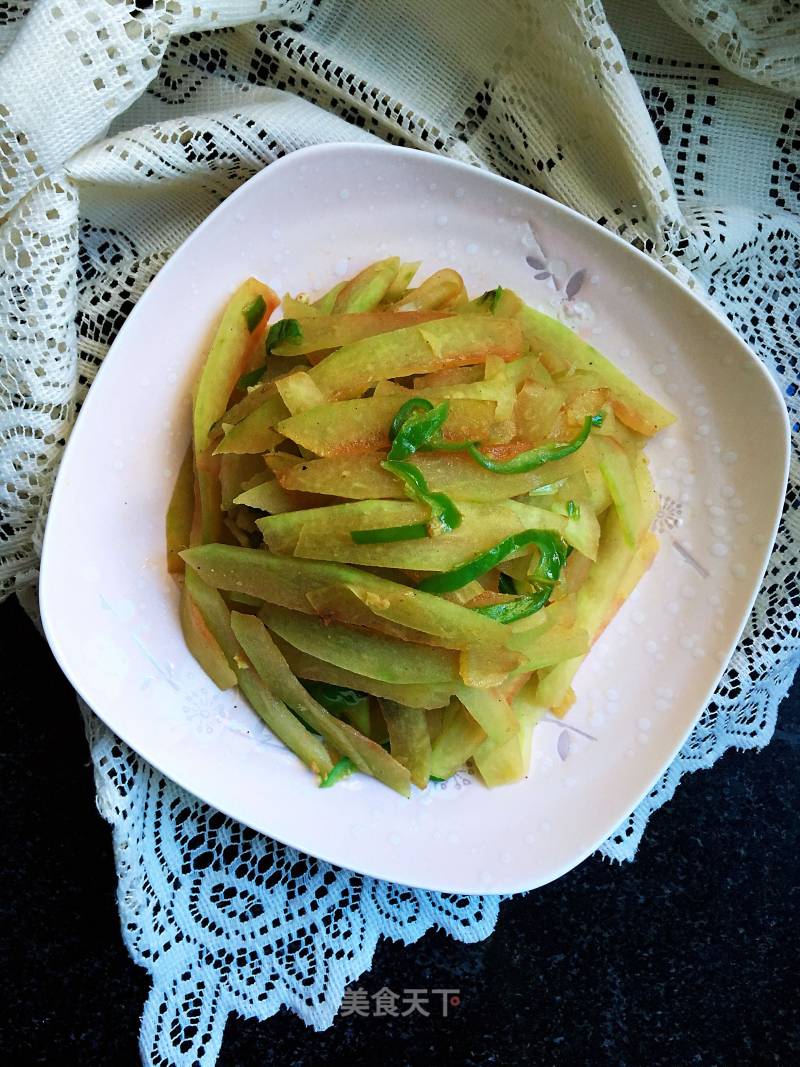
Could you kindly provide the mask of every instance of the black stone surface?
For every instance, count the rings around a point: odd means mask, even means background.
[[[727,753],[713,770],[686,778],[671,803],[654,816],[634,864],[611,866],[593,857],[560,881],[503,905],[497,930],[489,940],[469,947],[433,933],[411,948],[382,942],[372,969],[358,984],[370,994],[380,989],[458,988],[461,1002],[448,1015],[340,1018],[326,1033],[313,1033],[286,1010],[264,1024],[230,1019],[219,1067],[340,1064],[417,1064],[696,1065],[792,1064],[800,1063],[799,934],[800,687],[796,687],[781,709],[776,737],[762,754]],[[124,1065],[138,1063],[137,1030],[149,978],[128,959],[120,937],[110,831],[94,807],[92,773],[77,705],[49,652],[15,602],[0,606],[3,639],[2,730],[3,851],[1,1064]]]

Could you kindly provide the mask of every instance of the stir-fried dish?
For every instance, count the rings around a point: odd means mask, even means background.
[[[187,647],[219,689],[237,687],[273,733],[328,787],[357,770],[406,795],[469,765],[490,787],[516,781],[528,774],[532,731],[545,711],[564,716],[574,700],[572,681],[589,649],[650,564],[659,546],[650,528],[658,505],[643,446],[675,419],[574,331],[499,286],[470,299],[458,272],[441,269],[414,287],[417,265],[394,257],[373,264],[320,297],[278,295],[257,279],[248,279],[228,302],[194,391],[192,437],[167,512],[167,564],[181,586],[180,616]],[[283,317],[269,324],[280,303]]]

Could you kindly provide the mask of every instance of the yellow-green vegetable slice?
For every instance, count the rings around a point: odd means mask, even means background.
[[[186,571],[186,588],[200,611],[209,631],[222,651],[238,685],[254,709],[271,731],[315,773],[324,776],[332,769],[332,761],[323,743],[303,726],[286,706],[274,696],[249,665],[232,629],[230,612],[218,591],[203,583],[193,571]]]
[[[280,514],[319,506],[325,499],[322,495],[285,491],[276,479],[269,478],[268,482],[262,478],[257,485],[253,485],[248,491],[237,498],[237,503],[255,511],[262,511],[271,514]],[[255,516],[253,522],[253,528],[257,530]]]
[[[502,744],[517,733],[518,723],[510,704],[500,689],[478,689],[460,685],[456,691],[456,695],[471,716],[478,724],[487,736],[496,744]]]
[[[326,404],[278,421],[277,428],[281,434],[319,456],[357,455],[389,446],[389,429],[402,401],[392,394]],[[450,411],[443,432],[445,440],[491,440],[496,416],[496,404],[492,401],[477,399],[457,399],[450,402]]]
[[[200,504],[200,536],[205,543],[219,540],[222,524],[218,467],[212,456],[212,429],[224,413],[239,378],[247,369],[254,348],[258,343],[270,313],[277,303],[277,298],[271,289],[252,277],[240,286],[227,305],[213,340],[195,391],[192,416],[194,457]]]
[[[432,746],[431,761],[431,776],[441,779],[447,779],[462,767],[486,739],[486,734],[472,717],[458,701],[454,701],[446,712],[443,726]]]
[[[339,456],[307,460],[284,471],[278,477],[282,486],[288,490],[313,492],[351,499],[397,498],[404,499],[405,495],[402,485],[396,477],[380,466],[386,455],[377,453],[355,456]]]
[[[382,619],[403,627],[405,639],[439,644],[443,647],[461,649],[480,644],[502,647],[507,637],[506,628],[485,616],[416,589],[387,581],[377,588],[369,580],[370,576],[364,572],[365,581],[355,580],[308,593],[308,597],[318,614],[337,618],[370,628],[382,629]]]
[[[311,304],[307,296],[300,294],[293,296],[286,292],[282,297],[281,306],[282,313],[284,318],[316,317],[319,313],[318,309]]]
[[[336,296],[333,308],[334,313],[357,313],[370,311],[382,301],[396,277],[400,266],[399,257],[394,256],[371,264],[347,282]]]
[[[508,501],[491,504],[461,504],[462,523],[458,528],[442,536],[425,538],[420,540],[383,543],[355,544],[350,534],[355,530],[402,526],[426,521],[428,515],[425,506],[412,502],[368,500],[258,519],[258,525],[271,551],[312,559],[325,559],[364,566],[415,571],[446,571],[460,566],[505,538],[529,529],[550,530],[565,537],[567,522],[565,517],[531,505]],[[591,545],[575,545],[587,555],[591,555]],[[528,552],[528,548],[519,548],[514,554]]]
[[[300,650],[357,674],[396,684],[422,683],[455,685],[459,681],[457,656],[448,650],[426,645],[417,645],[399,641],[386,635],[353,627],[337,622],[328,622],[274,605],[266,605],[260,615],[271,630]]]
[[[392,283],[386,293],[382,302],[382,306],[391,305],[403,297],[411,282],[415,276],[422,261],[402,262]]]
[[[660,505],[659,499],[653,483],[647,458],[643,451],[637,451],[633,460],[634,477],[636,482],[642,512],[641,521],[641,527],[645,532],[649,530],[657,515]]]
[[[205,583],[193,569],[186,568],[185,586],[200,610],[210,630],[227,658],[230,666],[235,669],[237,656],[241,650],[230,626],[230,611],[219,591]]]
[[[187,449],[178,472],[166,515],[166,532],[167,566],[169,573],[176,574],[183,573],[184,567],[180,552],[189,547],[195,506],[194,481],[194,469],[192,448],[191,443]]]
[[[267,551],[227,545],[206,545],[187,550],[182,555],[189,568],[210,587],[250,596],[304,613],[314,614],[313,595],[323,593],[335,585],[352,590],[374,614],[373,628],[379,628],[381,618],[429,634],[438,634],[454,647],[483,646],[493,651],[509,637],[509,631],[501,625],[447,600],[404,586],[368,572],[327,561],[312,561],[276,556]]]
[[[616,415],[633,429],[650,436],[675,422],[675,416],[643,391],[617,367],[567,326],[541,312],[526,306],[520,312],[520,319],[527,343],[537,352],[545,352],[554,355],[567,366],[583,370],[594,375],[599,383],[609,388],[613,396],[612,404]]]
[[[260,678],[271,691],[300,717],[310,728],[318,733],[338,751],[351,759],[359,770],[372,775],[402,795],[409,794],[409,774],[406,768],[377,744],[331,714],[313,698],[297,679],[261,621],[257,617],[234,612],[230,617],[233,632]]]
[[[275,427],[290,414],[281,396],[276,392],[242,419],[229,427],[216,447],[216,454],[238,453],[236,454],[261,453],[277,444],[281,439],[275,432]]]
[[[590,644],[589,635],[586,629],[575,625],[570,626],[556,625],[542,635],[532,636],[528,642],[521,637],[514,641],[514,650],[520,652],[524,659],[523,665],[512,672],[512,676],[551,667],[586,653]]]
[[[336,284],[321,297],[312,303],[312,307],[320,314],[328,315],[332,313],[338,296],[348,283],[348,279],[344,279]]]
[[[534,674],[517,693],[512,700],[512,706],[519,722],[520,726],[518,738],[523,768],[525,768],[525,774],[529,773],[531,761],[531,747],[534,728],[549,710],[536,702],[537,679]]]
[[[635,549],[647,529],[647,519],[639,494],[639,488],[630,459],[626,451],[615,440],[605,439],[597,444],[601,450],[599,466],[620,519],[624,536],[629,547]]]
[[[634,558],[634,553],[627,542],[618,513],[610,509],[604,520],[598,559],[577,594],[577,624],[594,639],[611,609],[627,570]],[[563,702],[577,670],[584,658],[584,653],[562,661],[552,669],[541,673],[536,695],[537,702],[547,707],[557,707]]]
[[[324,661],[293,647],[275,635],[275,640],[283,655],[298,678],[327,683],[352,688],[414,708],[431,709],[444,707],[450,702],[451,694],[447,687],[438,688],[422,683],[398,684],[384,682],[351,672]]]
[[[393,757],[409,771],[412,783],[421,788],[425,788],[429,781],[431,762],[431,745],[426,714],[423,710],[400,705],[384,699],[381,703],[381,709],[388,729],[390,748]]]
[[[448,318],[362,340],[336,350],[308,372],[322,392],[332,398],[343,399],[358,397],[370,387],[387,378],[401,378],[454,366],[482,363],[491,355],[497,355],[507,361],[522,355],[522,334],[517,320],[487,318],[471,315],[455,315]]]
[[[500,744],[488,738],[476,749],[473,758],[476,767],[487,787],[491,788],[516,782],[524,777],[528,765],[523,758],[523,749],[520,742],[520,726],[516,733]]]
[[[301,335],[300,340],[280,342],[271,349],[275,355],[282,356],[302,355],[341,347],[371,337],[422,324],[452,314],[447,311],[429,311],[397,312],[386,310],[380,310],[365,313],[300,316],[295,319]]]
[[[224,512],[231,511],[234,506],[235,498],[240,495],[245,484],[257,476],[263,479],[265,475],[263,464],[258,456],[230,454],[220,457],[220,480],[221,506]]]
[[[405,293],[393,306],[397,312],[440,308],[454,305],[462,295],[466,301],[463,279],[459,273],[449,268],[444,268],[431,275],[416,288]]]
[[[325,402],[325,397],[305,370],[300,370],[276,380],[276,388],[286,407],[292,415],[318,407]]]
[[[185,584],[181,592],[180,607],[180,621],[185,642],[191,653],[209,677],[219,689],[226,690],[236,685],[237,678],[217,640],[211,632],[199,608],[191,596],[188,588]]]
[[[586,458],[577,453],[528,472],[499,476],[479,466],[465,453],[416,453],[414,460],[432,490],[445,492],[455,500],[479,503],[489,503],[517,497],[563,480],[574,472],[582,477]],[[356,456],[333,456],[307,460],[294,465],[277,476],[286,490],[306,491],[356,500],[367,499],[403,499],[405,495],[401,481],[380,466],[385,456],[379,452]],[[602,490],[597,494],[584,485],[584,490],[594,511],[602,511],[610,498],[601,477]]]
[[[242,692],[250,704],[274,735],[302,760],[314,773],[323,779],[332,769],[332,762],[324,744],[303,725],[286,706],[274,696],[252,668],[246,667],[237,671],[238,684]]]
[[[210,446],[209,435],[214,424],[223,416],[237,381],[245,369],[252,351],[263,331],[272,309],[277,306],[278,300],[272,289],[251,277],[234,294],[226,307],[216,332],[198,382],[193,405],[193,438],[196,456]],[[259,297],[263,303],[263,310],[258,323],[251,328],[245,312]]]
[[[211,437],[217,437],[251,413],[277,394],[274,382],[270,380],[250,387],[242,398],[226,410],[224,414],[218,419],[213,428]],[[282,361],[281,366],[285,374],[286,366]]]

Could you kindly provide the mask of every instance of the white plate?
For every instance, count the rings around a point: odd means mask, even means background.
[[[266,834],[344,867],[392,881],[443,891],[507,893],[534,887],[560,876],[592,852],[635,806],[673,758],[707,702],[740,634],[765,568],[786,486],[789,427],[780,394],[768,374],[732,330],[654,262],[567,208],[505,180],[440,157],[375,144],[325,146],[299,151],[269,166],[225,201],[176,253],[140,299],[105,360],[66,449],[51,505],[43,553],[40,606],[49,642],[68,678],[100,717],[150,763],[208,803]],[[422,261],[421,276],[447,265],[459,269],[473,294],[502,283],[545,310],[555,309],[680,419],[648,448],[663,505],[658,521],[663,546],[655,564],[595,648],[576,680],[577,701],[564,722],[537,727],[530,778],[491,792],[465,774],[405,800],[361,775],[321,792],[297,760],[277,743],[235,692],[219,693],[184,647],[178,620],[176,587],[164,570],[163,515],[189,432],[189,396],[212,328],[228,295],[247,275],[256,274],[279,291],[320,291],[374,259],[392,254]]]

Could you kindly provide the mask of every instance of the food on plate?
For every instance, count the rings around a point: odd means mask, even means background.
[[[415,286],[416,265],[391,257],[371,265],[319,297],[278,295],[255,278],[243,282],[226,307],[193,393],[192,440],[177,477],[166,519],[167,567],[181,585],[180,618],[187,647],[219,689],[237,686],[266,725],[328,788],[354,772],[369,774],[403,796],[470,765],[490,787],[516,781],[528,773],[533,728],[546,711],[562,717],[574,701],[572,680],[594,642],[655,557],[658,543],[650,528],[658,505],[643,446],[675,418],[576,333],[500,286],[471,298],[456,270],[439,270]],[[269,323],[280,303],[284,317]]]

